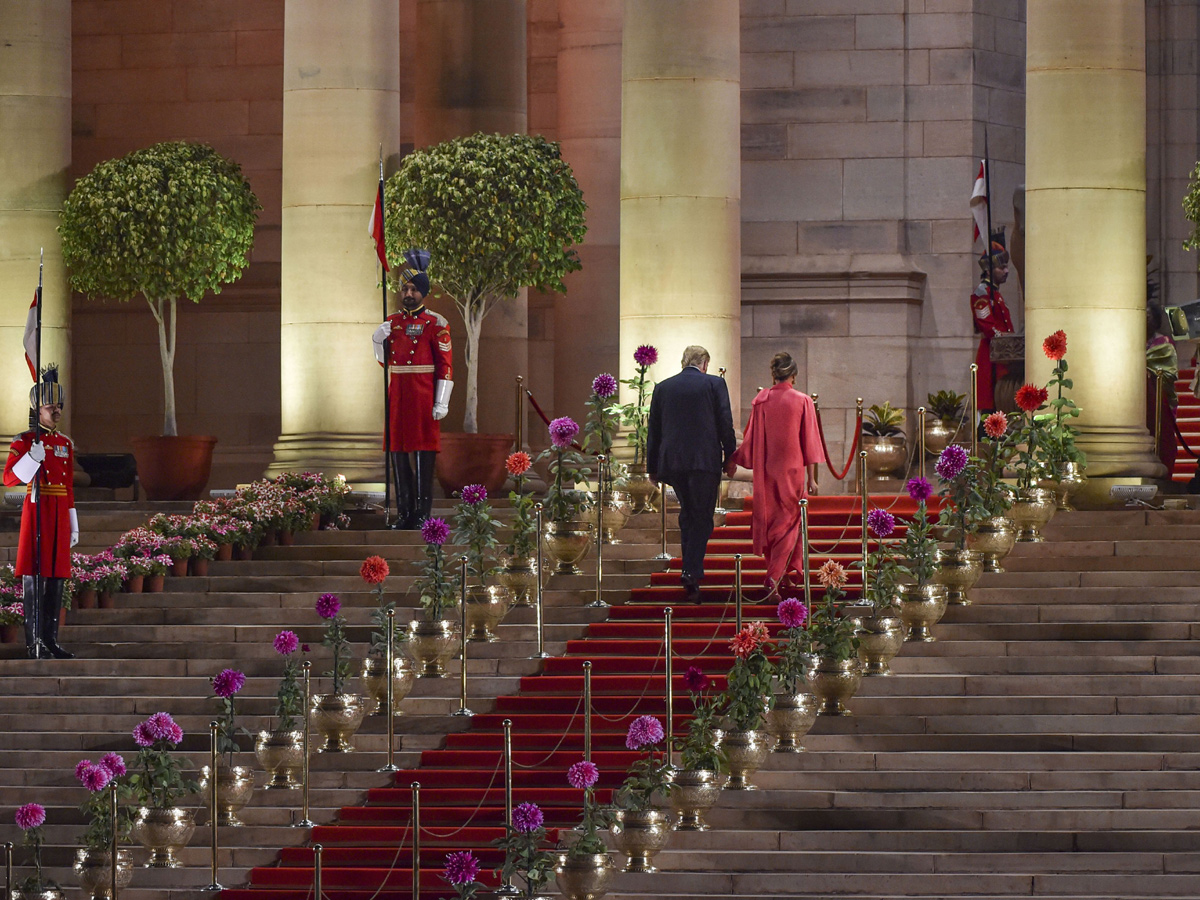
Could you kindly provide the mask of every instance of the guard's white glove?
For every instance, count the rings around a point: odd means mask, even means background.
[[[45,452],[44,445],[40,442],[34,442],[29,451],[18,460],[13,466],[12,471],[21,482],[27,484],[34,479],[45,458]]]
[[[68,510],[71,530],[70,541],[70,547],[75,547],[79,541],[79,527],[76,509],[73,507]]]
[[[448,413],[448,405],[454,382],[445,380],[440,380],[435,383],[434,402],[432,412],[432,416],[434,420],[442,420]]]
[[[389,320],[385,320],[372,334],[375,357],[380,364],[385,363],[385,343],[391,334],[392,329],[392,325]]]

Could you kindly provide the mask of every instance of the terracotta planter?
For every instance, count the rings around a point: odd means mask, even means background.
[[[279,546],[292,546],[294,543],[294,532],[290,529],[279,529],[277,537],[277,542]]]
[[[234,548],[232,544],[226,543],[218,544],[216,559],[218,561],[229,561],[233,559],[233,554]]]
[[[209,564],[210,560],[198,557],[193,557],[189,559],[189,574],[198,577],[206,577],[208,574]]]
[[[149,593],[162,592],[165,582],[165,575],[153,575],[145,576],[143,583],[143,591]]]
[[[143,592],[144,586],[144,576],[140,575],[131,575],[125,581],[123,587],[124,592],[129,593],[139,593]]]
[[[170,570],[170,575],[177,577],[185,577],[188,573],[188,558],[185,558],[173,561]]]
[[[238,561],[249,561],[253,559],[254,548],[249,546],[238,546],[235,551],[235,556]]]
[[[504,460],[512,449],[514,439],[512,435],[490,434],[444,433],[441,433],[441,449],[436,458],[435,475],[447,497],[469,484],[483,484],[490,496],[499,494],[508,478]]]
[[[101,609],[114,609],[115,603],[112,592],[103,590],[102,590],[97,593],[98,607]]]
[[[19,624],[4,624],[0,629],[0,642],[5,643],[16,643],[22,640],[22,636],[23,626]]]
[[[131,438],[139,478],[148,500],[198,500],[209,479],[213,450],[218,438],[211,436],[152,436]]]
[[[75,595],[74,600],[75,607],[79,609],[95,609],[98,601],[97,594],[95,587],[86,587],[78,590]]]

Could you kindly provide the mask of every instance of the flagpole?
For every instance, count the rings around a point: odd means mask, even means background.
[[[42,497],[40,486],[45,465],[43,461],[32,478],[32,497],[35,513],[35,533],[33,571],[34,600],[33,604],[34,622],[32,631],[34,636],[33,645],[35,649],[41,645],[42,623],[42,604],[44,589],[41,569],[42,559]],[[34,425],[34,442],[41,441],[40,407],[42,398],[40,389],[41,375],[42,298],[43,290],[44,247],[39,252],[39,275],[37,293],[35,338],[35,367],[34,388],[35,392]],[[25,615],[29,614],[29,602],[23,603]]]
[[[985,124],[984,133],[985,145],[984,156],[985,205],[987,234],[985,236],[985,252],[987,259],[986,279],[988,286],[989,302],[994,305],[995,299],[995,287],[993,281],[991,258],[992,252],[992,236],[993,235],[991,209],[990,172],[990,158],[988,148],[988,130]]]
[[[391,470],[390,431],[390,405],[388,396],[390,380],[389,366],[391,339],[390,334],[384,338],[383,347],[384,354],[383,371],[384,433],[385,475],[385,527],[389,526],[392,477]],[[382,306],[383,322],[388,319],[387,287],[388,273],[386,266],[381,262]],[[385,221],[385,213],[382,200],[384,183],[384,177],[382,155],[382,148],[380,144],[379,155],[379,185],[377,191],[377,196],[380,207],[381,221]]]

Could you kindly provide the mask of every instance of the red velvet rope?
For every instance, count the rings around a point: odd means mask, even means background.
[[[540,406],[529,389],[526,389],[525,392],[534,410],[548,427],[552,422]],[[576,450],[582,452],[584,448],[577,442],[572,442],[571,446]],[[594,451],[592,455],[596,455]]]
[[[830,456],[824,432],[819,407],[817,413],[818,429],[827,467],[833,475],[836,480],[844,480],[849,472],[856,458],[862,427],[863,416],[861,412],[857,413],[855,433],[847,462],[840,474],[835,470],[830,462]]]

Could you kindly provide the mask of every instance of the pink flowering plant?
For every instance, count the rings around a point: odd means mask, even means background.
[[[285,732],[293,730],[297,719],[303,714],[303,689],[301,685],[301,669],[302,657],[307,648],[305,644],[303,650],[297,634],[290,630],[283,630],[277,634],[273,641],[273,650],[284,659],[284,669],[276,695],[275,715],[278,720],[276,731]],[[302,654],[299,660],[296,655],[298,651]]]
[[[983,492],[985,482],[979,460],[970,456],[964,448],[956,444],[950,444],[942,451],[935,465],[935,470],[942,485],[939,495],[947,499],[940,512],[938,522],[959,552],[965,549],[967,536],[976,530],[981,522],[989,516],[989,507]]]
[[[499,521],[492,515],[486,488],[481,483],[464,486],[461,492],[461,499],[455,508],[453,542],[466,547],[465,554],[468,559],[467,570],[469,578],[477,579],[480,585],[486,586],[490,577],[495,571],[495,550],[499,543],[498,537]]]
[[[1015,428],[1006,413],[998,411],[988,415],[983,422],[985,453],[979,464],[979,482],[976,486],[987,517],[1003,516],[1012,506],[1012,493],[1010,487],[1002,480],[1005,463],[1012,453]]]
[[[607,853],[607,846],[599,835],[600,829],[608,829],[612,819],[610,808],[599,805],[595,798],[595,786],[599,779],[599,768],[590,761],[584,760],[571,765],[567,772],[567,781],[573,787],[584,791],[584,799],[582,808],[580,825],[574,830],[579,836],[575,841],[564,847],[560,845],[568,859],[577,860],[590,856]]]
[[[322,674],[332,680],[332,694],[341,694],[344,684],[350,677],[350,649],[347,634],[347,623],[340,613],[342,605],[339,597],[331,593],[319,595],[315,605],[316,612],[326,622],[323,640],[323,645],[331,649],[332,655],[332,668]]]
[[[535,803],[523,802],[513,808],[511,824],[506,823],[504,836],[495,840],[492,844],[505,852],[503,865],[495,871],[504,884],[512,884],[513,878],[518,878],[524,883],[517,896],[529,900],[542,896],[542,890],[548,883],[553,873],[555,862],[554,855],[546,848],[547,834],[542,810]]]
[[[574,488],[576,484],[588,480],[592,473],[586,459],[573,445],[579,433],[579,425],[568,417],[560,417],[552,421],[549,428],[552,445],[539,456],[539,460],[545,458],[550,459],[549,468],[551,482],[545,497],[546,510],[552,522],[563,523],[576,519],[588,506],[587,494]]]
[[[217,741],[218,753],[227,755],[227,764],[231,769],[233,765],[233,753],[241,750],[237,737],[241,735],[253,738],[252,734],[247,729],[236,725],[235,697],[244,688],[246,677],[239,669],[226,668],[211,678],[213,698],[217,700],[220,713]]]
[[[381,658],[386,658],[388,637],[388,611],[396,609],[393,601],[385,601],[386,580],[390,573],[390,567],[383,557],[373,555],[367,557],[360,567],[360,576],[369,586],[376,600],[376,608],[371,612],[372,630],[370,634],[369,655]],[[391,637],[393,648],[408,639],[407,632],[394,619]]]
[[[34,873],[16,884],[16,888],[29,894],[35,894],[51,890],[61,890],[55,881],[44,876],[41,863],[41,850],[46,838],[42,829],[46,820],[46,809],[39,803],[28,803],[21,806],[15,811],[14,818],[16,824],[23,833],[22,845],[30,849],[30,861],[34,868]]]
[[[893,611],[896,603],[898,578],[900,574],[899,564],[895,550],[895,540],[889,540],[896,532],[896,519],[890,512],[880,507],[869,511],[866,524],[870,537],[877,542],[875,548],[868,553],[865,563],[867,585],[861,602],[870,606],[874,616],[890,615]],[[856,567],[864,568],[864,561],[855,562]]]
[[[422,524],[420,532],[425,543],[425,560],[417,564],[419,576],[413,583],[413,589],[418,591],[419,601],[426,621],[435,622],[441,619],[446,610],[454,608],[458,603],[460,590],[458,570],[448,566],[445,556],[444,545],[450,536],[450,527],[442,518],[430,517]]]
[[[936,542],[932,534],[932,522],[927,513],[926,504],[933,491],[931,483],[925,478],[918,477],[908,480],[906,488],[910,497],[919,504],[912,518],[907,524],[905,536],[901,544],[903,560],[897,568],[900,574],[912,579],[917,586],[925,586],[936,570],[935,560]]]
[[[88,825],[80,839],[84,846],[90,850],[102,852],[110,849],[113,837],[110,793],[114,785],[117,789],[118,803],[117,826],[119,843],[128,843],[132,820],[132,811],[129,804],[134,798],[125,761],[118,752],[105,753],[96,763],[89,759],[82,760],[75,766],[75,775],[80,784],[88,791],[88,796],[80,806],[80,811],[87,817]]]
[[[826,561],[818,571],[817,578],[825,590],[820,601],[813,605],[808,630],[815,654],[824,658],[843,661],[856,657],[859,641],[856,635],[856,627],[853,619],[843,615],[843,588],[847,580],[844,568],[833,559]]]
[[[634,465],[646,464],[646,446],[648,434],[649,394],[651,386],[647,377],[649,369],[658,361],[658,351],[653,345],[641,345],[634,350],[635,375],[628,379],[624,379],[620,382],[633,390],[636,399],[620,407],[623,423],[631,428],[628,438],[634,450]]]
[[[167,809],[177,805],[180,799],[199,790],[198,782],[184,776],[184,769],[191,769],[189,760],[177,758],[173,752],[183,740],[184,732],[168,713],[159,711],[133,729],[133,738],[139,749],[132,768],[128,774],[129,785],[137,802],[155,809]]]
[[[674,748],[681,753],[681,767],[686,770],[702,770],[719,771],[723,763],[723,754],[717,746],[717,725],[721,712],[722,696],[714,691],[711,679],[697,666],[691,666],[685,672],[682,679],[693,705],[692,717],[686,723],[682,734],[675,737]]]
[[[809,635],[807,630],[808,612],[803,602],[796,598],[785,598],[777,605],[777,614],[781,627],[775,644],[776,660],[776,675],[779,691],[788,694],[795,694],[806,683],[805,672],[809,661],[810,645]]]
[[[504,547],[504,553],[511,558],[527,558],[535,554],[537,545],[535,505],[536,501],[532,493],[526,491],[525,486],[527,475],[532,466],[532,460],[526,451],[518,450],[509,455],[506,460],[506,469],[514,483],[514,488],[509,494],[510,505],[513,511],[512,528],[510,540]]]
[[[606,471],[611,473],[614,480],[620,480],[624,475],[622,466],[613,457],[613,446],[622,421],[622,407],[615,402],[619,384],[615,377],[608,373],[601,373],[592,380],[592,392],[587,402],[588,411],[583,430],[582,448],[586,452],[606,455]]]
[[[614,807],[630,811],[644,811],[654,808],[654,797],[665,797],[674,786],[668,779],[673,768],[667,758],[664,727],[658,719],[649,715],[642,715],[634,719],[628,728],[625,743],[628,749],[645,753],[634,761],[625,780],[614,795]]]
[[[767,655],[769,632],[764,622],[757,621],[746,624],[731,640],[730,647],[736,660],[729,672],[723,702],[725,718],[732,729],[739,731],[753,731],[761,726],[765,713],[774,703],[772,687],[775,668]]]

